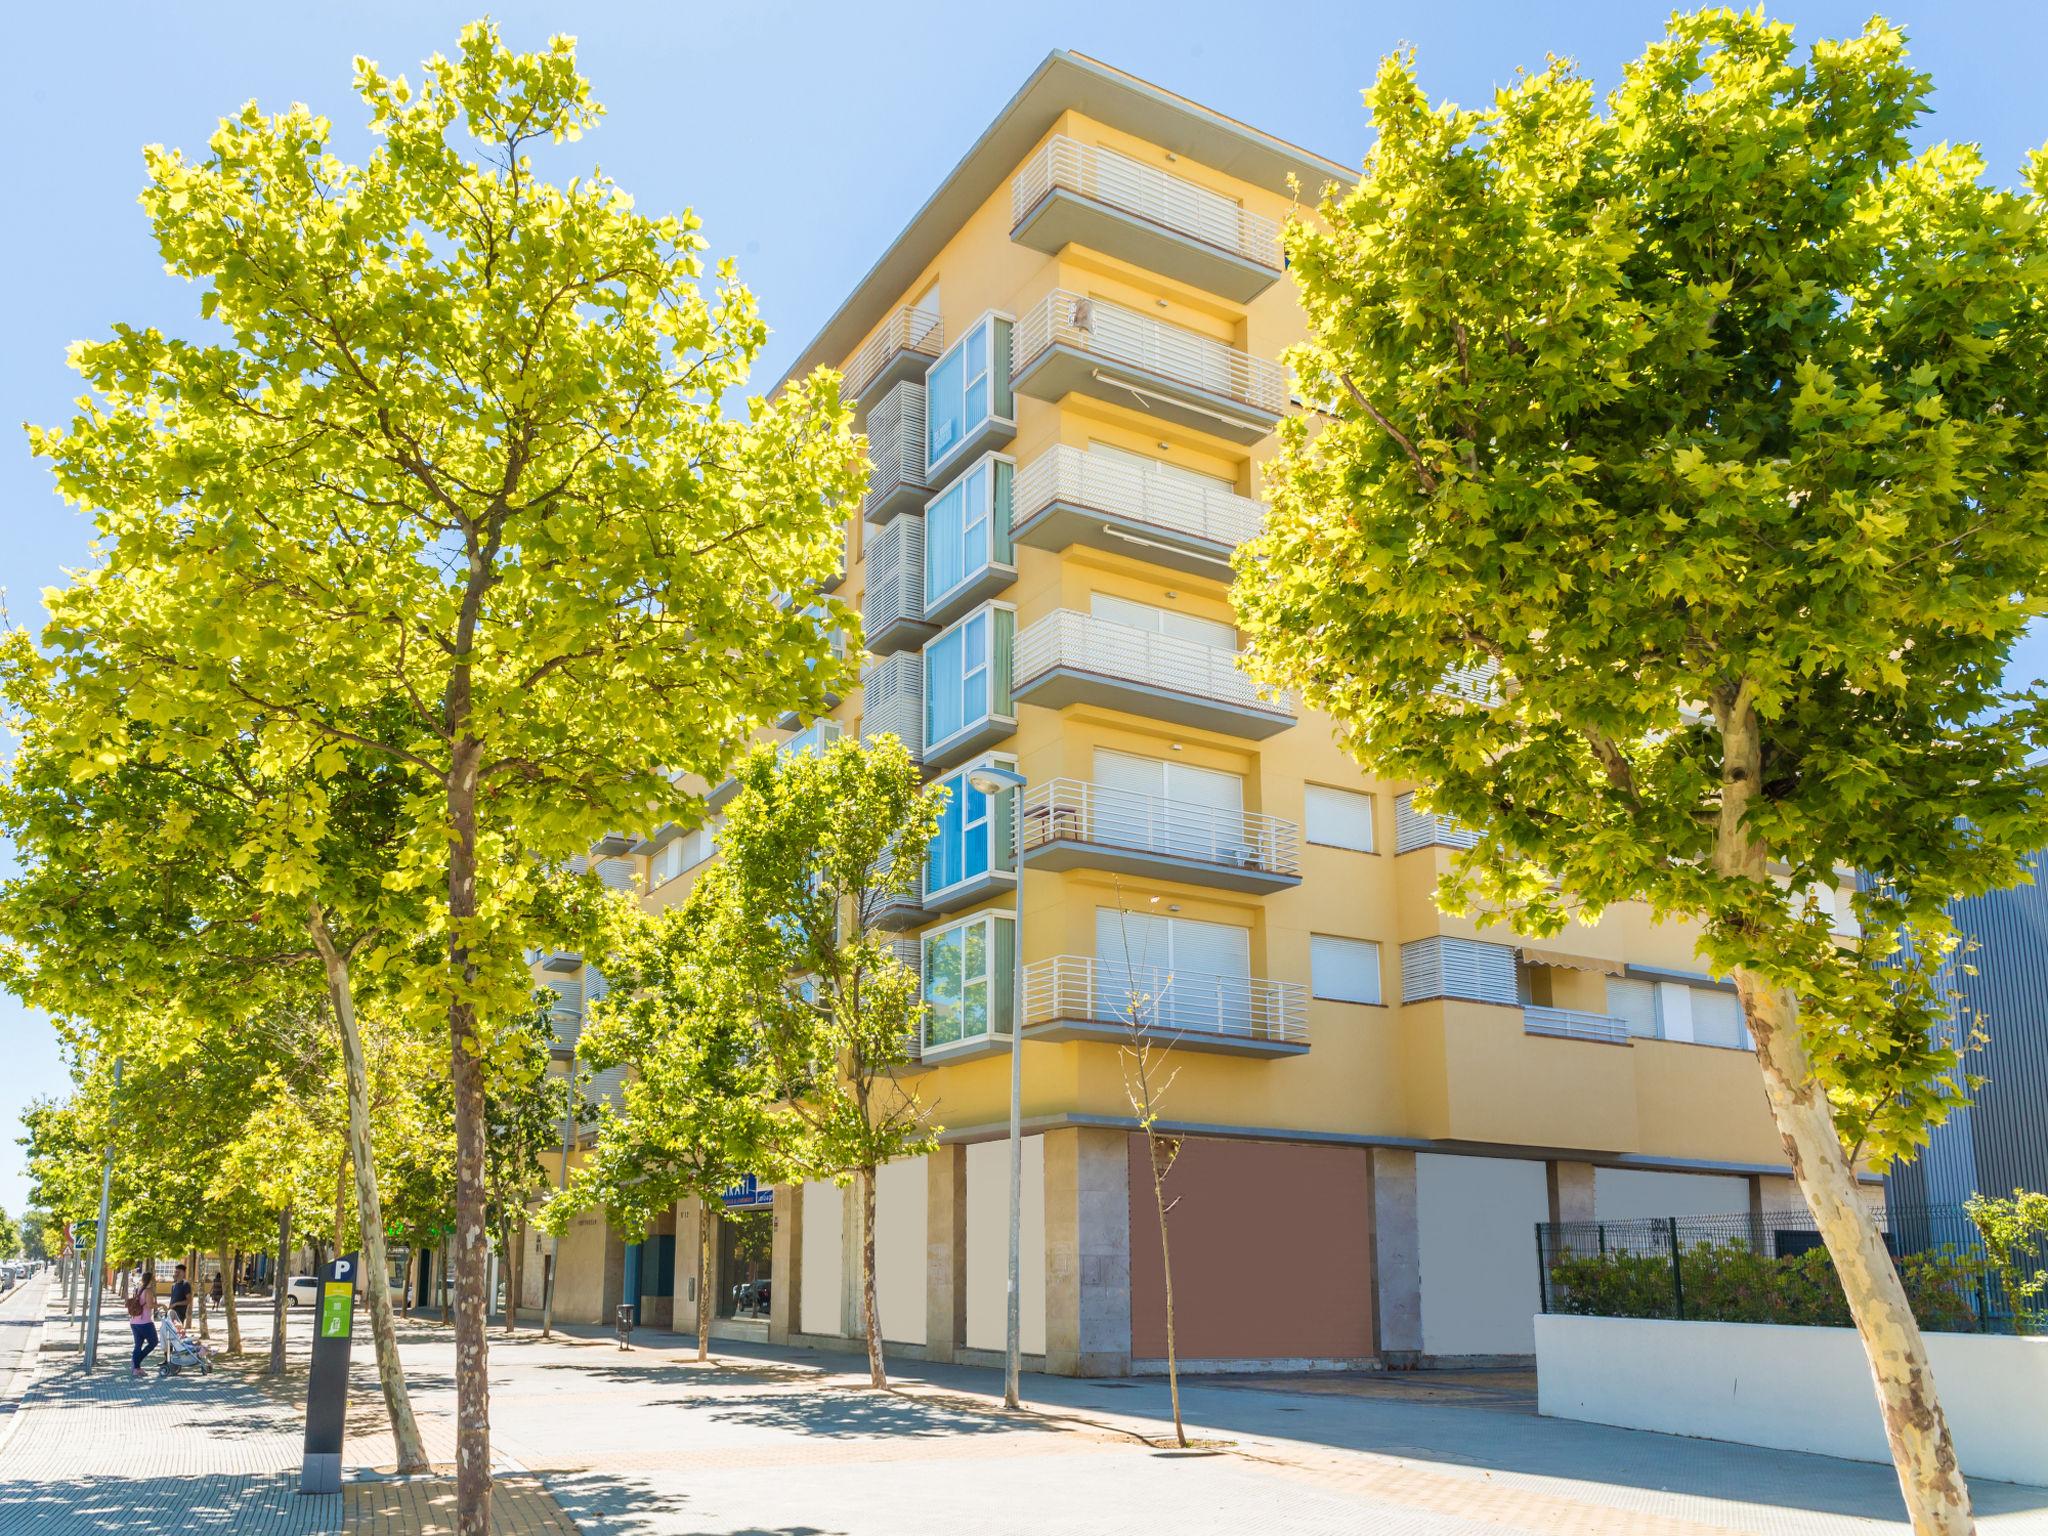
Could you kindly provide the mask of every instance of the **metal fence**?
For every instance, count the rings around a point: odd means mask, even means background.
[[[1851,1320],[1839,1281],[1811,1213],[1800,1210],[1536,1225],[1541,1306],[1545,1313],[1714,1321],[1847,1326]],[[1880,1215],[1881,1232],[1920,1324],[1928,1330],[1995,1333],[2048,1332],[2048,1317],[2014,1307],[1977,1229],[1961,1206],[1892,1207]],[[2017,1266],[2024,1276],[2048,1267],[2048,1243]]]

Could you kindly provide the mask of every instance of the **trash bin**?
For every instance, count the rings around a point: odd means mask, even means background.
[[[623,1350],[631,1348],[630,1337],[634,1322],[635,1303],[620,1303],[616,1310],[616,1328],[619,1348]]]

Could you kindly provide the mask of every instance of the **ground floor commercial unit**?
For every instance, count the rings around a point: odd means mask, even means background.
[[[1799,1198],[1782,1172],[1695,1171],[1405,1146],[1186,1134],[1166,1181],[1177,1353],[1185,1368],[1207,1371],[1475,1364],[1529,1356],[1538,1298],[1537,1223],[1787,1208]],[[1114,1376],[1164,1369],[1167,1319],[1159,1221],[1145,1136],[1118,1126],[1055,1126],[1023,1138],[1021,1347],[1029,1366],[1063,1374]],[[877,1180],[874,1243],[881,1331],[893,1350],[921,1359],[991,1361],[1005,1348],[1009,1143],[994,1138],[943,1143],[930,1154],[889,1164]],[[777,1188],[774,1203],[770,1340],[828,1348],[858,1348],[862,1333],[859,1192],[822,1181]]]

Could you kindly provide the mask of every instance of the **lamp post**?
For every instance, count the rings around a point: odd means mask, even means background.
[[[1010,1076],[1008,1256],[1005,1382],[1004,1404],[1009,1408],[1019,1408],[1021,1313],[1021,1195],[1022,1173],[1021,1130],[1021,1036],[1024,1020],[1023,989],[1023,893],[1022,794],[1028,780],[1020,772],[986,764],[968,773],[970,787],[992,800],[1007,789],[1012,799],[1015,899],[1012,1018],[1010,1034],[1011,1071]]]
[[[91,1273],[87,1280],[87,1315],[84,1327],[83,1366],[88,1373],[96,1368],[101,1307],[101,1289],[108,1248],[111,1176],[114,1148],[112,1132],[110,1128],[103,1166]],[[118,1092],[123,1074],[123,1060],[117,1056],[113,1070],[113,1089]]]

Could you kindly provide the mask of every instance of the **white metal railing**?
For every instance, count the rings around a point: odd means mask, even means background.
[[[1203,1035],[1306,1045],[1306,989],[1299,983],[1123,964],[1090,956],[1061,955],[1029,964],[1024,971],[1024,1012],[1027,1027],[1056,1022],[1081,1022],[1139,1028],[1148,1034]]]
[[[1056,187],[1068,190],[1277,272],[1282,269],[1278,222],[1244,209],[1237,200],[1108,148],[1084,144],[1066,135],[1055,135],[1021,168],[1012,184],[1013,226]]]
[[[893,733],[903,743],[913,761],[923,761],[923,655],[915,651],[895,654],[866,668],[862,676],[863,694],[862,742],[871,743],[883,733]]]
[[[1611,1015],[1576,1010],[1524,1004],[1524,1033],[1614,1044],[1627,1044],[1631,1034],[1627,1020]]]
[[[1024,795],[1022,830],[1024,852],[1058,841],[1074,841],[1278,875],[1299,875],[1299,829],[1294,822],[1264,814],[1228,810],[1070,778],[1058,778],[1031,784]]]
[[[1162,635],[1064,608],[1045,615],[1017,634],[1014,658],[1014,686],[1020,688],[1037,675],[1061,667],[1291,719],[1298,713],[1292,694],[1276,699],[1263,697],[1250,677],[1239,667],[1240,653],[1176,636]]]
[[[1195,332],[1118,305],[1065,290],[1054,290],[1015,324],[1012,377],[1020,376],[1040,354],[1054,346],[1063,346],[1152,375],[1167,383],[1229,399],[1277,416],[1285,411],[1288,397],[1284,370],[1274,363]]]
[[[902,516],[878,529],[869,528],[864,552],[867,578],[861,604],[863,631],[869,637],[879,636],[898,621],[923,621],[925,613],[924,519],[916,516]]]
[[[1111,515],[1233,549],[1257,535],[1263,514],[1262,504],[1254,498],[1162,469],[1154,470],[1071,445],[1055,445],[1040,454],[1016,473],[1012,497],[1012,527],[1016,528],[1050,504],[1059,502]]]
[[[922,383],[907,380],[894,386],[872,409],[865,425],[872,471],[862,510],[873,508],[902,486],[923,490],[926,485],[926,392]]]
[[[943,349],[944,332],[942,320],[936,312],[905,305],[893,313],[880,329],[863,344],[848,362],[843,374],[842,399],[856,399],[884,370],[893,357],[906,351],[935,359]]]

